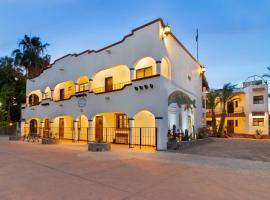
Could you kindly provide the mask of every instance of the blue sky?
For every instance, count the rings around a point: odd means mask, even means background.
[[[266,67],[270,67],[270,0],[264,0],[174,0],[137,0],[131,1],[123,0],[12,0],[0,0],[0,56],[10,55],[13,49],[17,48],[17,44],[24,34],[41,37],[43,41],[50,43],[48,52],[52,57],[52,61],[68,53],[78,53],[87,49],[98,49],[119,40],[133,29],[156,18],[160,17],[171,26],[171,30],[190,51],[194,55],[196,55],[195,30],[199,27],[200,52],[199,58],[201,63],[207,67],[207,76],[210,86],[215,88],[220,87],[226,82],[239,83],[243,81],[249,76],[256,74],[261,75],[267,73]]]

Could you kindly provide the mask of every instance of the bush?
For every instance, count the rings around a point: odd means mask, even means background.
[[[197,133],[197,138],[200,139],[207,138],[208,136],[208,129],[205,127],[200,127],[202,128],[198,128]]]

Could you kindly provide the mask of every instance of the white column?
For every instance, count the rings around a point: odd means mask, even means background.
[[[45,123],[44,122],[40,122],[41,133],[40,134],[43,139],[44,131],[44,125]]]
[[[157,150],[163,150],[167,149],[167,143],[168,139],[167,135],[168,131],[168,117],[164,112],[164,115],[155,117],[155,121],[157,133],[156,132],[157,138]]]
[[[134,68],[130,68],[130,81],[134,80],[135,79],[134,72],[135,72]]]
[[[54,90],[51,90],[51,99],[54,100]]]
[[[132,148],[133,148],[132,144],[133,146],[133,138],[134,124],[134,119],[133,118],[129,118],[129,122],[128,120],[129,124],[129,130],[130,128],[129,135],[129,147]]]
[[[157,60],[156,63],[156,72],[157,76],[159,74],[161,74],[161,61]]]
[[[73,121],[73,134],[72,132],[73,136],[73,142],[76,142],[78,138],[77,137],[78,134],[76,134],[78,131],[78,126],[77,128],[78,122],[77,121]]]
[[[94,141],[94,137],[93,124],[93,120],[89,119],[91,120],[88,120],[88,142],[93,142]]]
[[[88,90],[91,91],[92,91],[92,86],[93,80],[91,79],[89,79]]]

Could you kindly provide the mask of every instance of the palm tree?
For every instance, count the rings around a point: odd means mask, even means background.
[[[15,65],[24,67],[28,76],[28,78],[33,78],[41,72],[49,65],[50,61],[50,56],[47,54],[45,54],[46,49],[49,45],[48,43],[42,44],[39,37],[30,37],[26,35],[25,35],[23,39],[19,42],[19,48],[13,51],[13,53],[12,53],[15,57]]]
[[[261,77],[265,77],[270,78],[270,74],[265,74]],[[270,71],[270,67],[267,67],[268,71]]]
[[[218,100],[219,94],[218,92],[214,90],[210,90],[208,94],[207,95],[206,103],[206,107],[211,110],[212,121],[211,123],[213,134],[213,136],[217,136],[217,127],[216,120],[215,109],[218,104]]]
[[[226,116],[226,103],[232,100],[233,96],[233,90],[235,89],[236,85],[232,85],[231,83],[227,83],[226,85],[225,83],[220,93],[219,97],[220,99],[220,104],[222,107],[221,119],[220,124],[218,130],[218,136],[222,136],[223,132],[224,125]]]

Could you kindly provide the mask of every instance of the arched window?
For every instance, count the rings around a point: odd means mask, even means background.
[[[39,99],[38,95],[35,94],[31,94],[29,97],[29,104],[30,106],[34,106],[39,104]]]
[[[156,74],[156,63],[154,59],[150,57],[144,57],[137,62],[134,67],[135,70],[134,71],[135,74],[134,75],[135,79],[139,79],[147,77],[149,77]]]
[[[81,76],[77,81],[77,87],[76,92],[80,92],[89,90],[89,80],[87,76]]]

